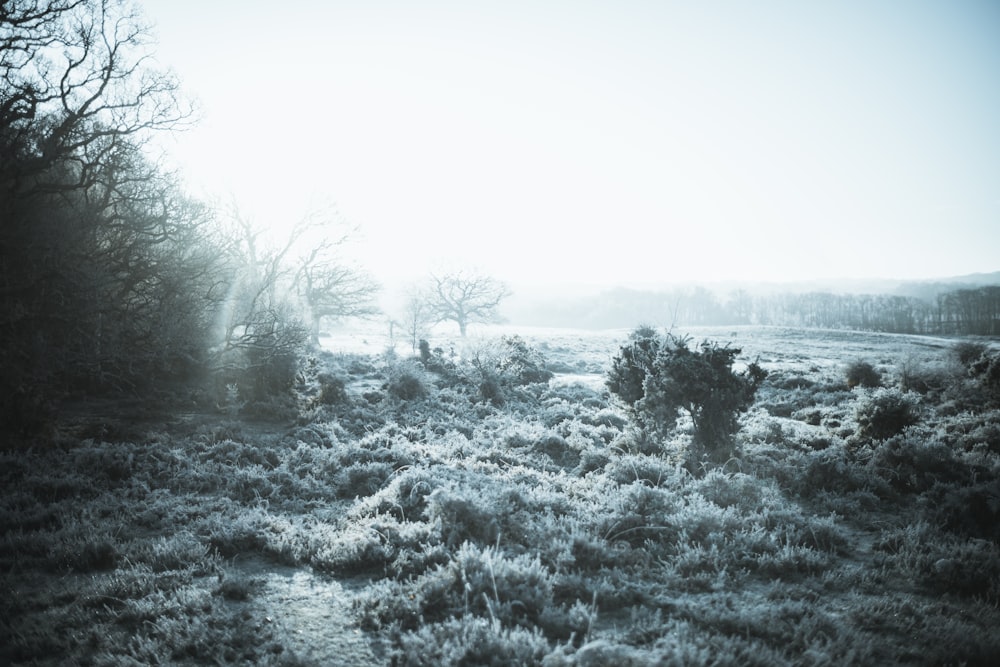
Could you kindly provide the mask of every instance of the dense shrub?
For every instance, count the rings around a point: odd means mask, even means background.
[[[497,367],[503,377],[507,378],[514,384],[519,385],[546,382],[553,377],[553,373],[546,368],[545,359],[539,351],[531,346],[519,336],[502,336],[500,343],[500,355],[497,361]]]
[[[984,353],[970,365],[970,373],[977,382],[988,400],[996,402],[1000,400],[1000,354],[994,354]]]
[[[623,401],[641,422],[658,430],[670,431],[682,410],[690,416],[694,425],[694,445],[715,461],[725,461],[732,455],[732,437],[736,430],[738,413],[747,411],[766,372],[756,363],[751,363],[745,371],[736,374],[732,368],[740,349],[705,341],[695,351],[690,348],[687,339],[669,335],[662,339],[637,336],[622,348],[613,360],[607,383],[609,390]]]
[[[317,381],[319,385],[319,391],[317,399],[320,404],[327,405],[333,405],[341,403],[347,400],[348,396],[346,386],[346,379],[343,375],[332,372],[322,372],[317,377]]]
[[[900,364],[900,375],[899,386],[904,391],[910,391],[925,395],[940,393],[956,383],[954,367],[938,362],[916,359],[912,357],[907,359]]]
[[[658,355],[663,343],[660,338],[646,335],[650,332],[638,329],[630,335],[630,342],[621,348],[612,362],[612,366],[608,373],[607,385],[609,390],[629,406],[635,406],[645,397],[645,384],[647,375],[651,374],[656,366]],[[671,409],[662,417],[676,417],[676,410]]]
[[[414,631],[403,634],[400,638],[401,652],[400,664],[445,667],[468,665],[517,665],[540,664],[549,648],[546,639],[537,629],[531,630],[519,627],[505,627],[498,620],[469,615],[465,615],[438,623],[427,624]]]
[[[871,457],[868,462],[869,467],[898,491],[918,493],[924,491],[939,483],[950,485],[967,483],[971,478],[969,468],[957,459],[952,449],[942,442],[933,438],[929,434],[906,432],[875,443],[871,449]]]
[[[923,521],[919,521],[901,528],[886,531],[880,540],[875,543],[874,549],[884,568],[897,570],[930,591],[951,596],[977,597],[995,603],[1000,595],[1000,551],[995,543],[985,540],[970,540],[958,539]]]
[[[507,556],[494,547],[483,547],[465,542],[454,552],[449,562],[406,581],[385,581],[372,587],[371,591],[357,600],[362,627],[375,628],[392,625],[408,630],[467,614],[495,619],[507,625],[535,622],[553,602],[553,575],[535,558],[524,555]]]
[[[415,400],[426,397],[429,393],[430,382],[422,368],[418,364],[406,362],[394,365],[389,370],[386,388],[389,394],[405,401]]]
[[[881,386],[882,379],[880,374],[870,362],[859,360],[848,365],[845,374],[849,388],[859,387],[870,388],[875,388]]]
[[[478,389],[481,400],[496,405],[504,405],[512,388],[546,382],[554,376],[545,366],[543,355],[518,336],[503,336],[499,340],[487,342],[472,351],[466,374],[470,383]]]
[[[952,352],[960,364],[967,368],[977,361],[986,353],[988,349],[986,345],[982,343],[970,341],[962,341],[952,346]]]
[[[880,388],[862,394],[855,408],[855,415],[858,425],[858,435],[866,439],[883,440],[899,434],[907,427],[917,423],[917,416],[915,412],[916,401],[911,395],[894,388]]]
[[[50,391],[48,395],[37,387],[30,385],[22,385],[11,391],[3,391],[0,387],[0,426],[7,435],[14,437],[4,438],[2,446],[13,446],[17,438],[42,435],[51,428],[51,421],[56,412],[56,406]]]
[[[995,479],[968,485],[940,484],[932,488],[925,496],[922,509],[932,523],[960,536],[990,540],[1000,546],[1000,481]]]
[[[429,343],[425,340],[420,340],[419,349],[419,358],[420,362],[427,370],[437,374],[446,380],[446,384],[453,385],[460,379],[456,372],[457,370],[455,353],[453,349],[446,354],[443,348],[439,347],[431,349]]]

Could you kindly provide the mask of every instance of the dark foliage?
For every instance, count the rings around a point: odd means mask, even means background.
[[[880,389],[861,398],[856,407],[856,417],[858,424],[858,435],[864,438],[874,440],[884,440],[900,433],[907,427],[917,423],[914,401],[907,395],[896,389]]]
[[[531,346],[519,336],[502,336],[500,344],[500,355],[496,362],[496,367],[500,374],[509,382],[515,385],[524,385],[549,381],[554,374],[545,367],[545,361],[540,352]]]
[[[859,360],[850,364],[846,370],[846,379],[849,388],[859,387],[869,388],[873,388],[881,386],[882,379],[880,374],[870,362]]]
[[[405,363],[399,365],[391,370],[386,388],[389,394],[405,401],[416,400],[428,396],[429,390],[420,366],[416,364]]]
[[[971,341],[962,341],[955,344],[952,348],[953,353],[955,357],[962,366],[969,368],[973,363],[977,361],[988,351],[988,347],[983,343]]]
[[[640,336],[621,348],[613,360],[607,383],[609,390],[623,400],[643,423],[660,430],[670,430],[681,410],[690,415],[694,425],[694,445],[713,460],[724,461],[732,455],[732,437],[736,430],[738,414],[750,408],[759,385],[767,374],[756,362],[752,363],[741,373],[734,372],[732,366],[741,350],[704,340],[696,351],[689,348],[688,339],[669,335],[662,339]]]
[[[323,372],[316,377],[319,384],[319,388],[318,403],[326,405],[333,405],[345,402],[348,398],[345,377],[331,372]]]
[[[989,401],[994,402],[1000,402],[1000,354],[983,353],[978,359],[970,364],[970,373],[977,381]]]
[[[40,407],[69,395],[112,393],[145,393],[197,377],[204,365],[205,336],[212,323],[207,314],[218,299],[216,254],[206,232],[207,210],[181,195],[172,179],[144,158],[142,146],[151,132],[175,127],[186,115],[177,103],[175,80],[147,68],[142,21],[114,3],[84,2],[4,3],[0,15],[0,213],[0,276],[0,331],[0,395],[16,397],[0,404],[0,421],[21,431],[35,430],[45,421]],[[20,416],[27,405],[31,419]]]

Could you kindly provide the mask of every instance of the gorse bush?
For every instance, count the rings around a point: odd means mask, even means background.
[[[955,384],[957,380],[954,365],[924,360],[911,356],[899,364],[899,387],[905,391],[912,391],[924,395],[941,392]]]
[[[642,424],[658,431],[671,431],[682,410],[693,420],[695,455],[705,454],[717,463],[727,460],[732,456],[732,437],[736,430],[738,415],[749,408],[766,373],[756,362],[749,364],[745,372],[733,372],[733,365],[740,349],[705,341],[694,351],[689,346],[689,339],[668,334],[665,338],[650,338],[644,334],[635,336],[613,359],[607,382],[608,389],[623,401]]]
[[[468,381],[477,386],[482,400],[497,405],[503,405],[506,401],[507,395],[512,388],[546,382],[555,375],[546,368],[543,355],[518,336],[502,336],[499,340],[486,343],[473,350],[469,362]]]
[[[984,352],[980,357],[970,364],[969,369],[972,376],[978,383],[988,400],[994,402],[1000,402],[1000,354],[992,354]]]
[[[609,390],[629,406],[634,406],[645,397],[645,380],[653,370],[657,362],[657,356],[664,343],[661,339],[645,329],[637,329],[630,337],[630,342],[620,348],[618,355],[614,358],[608,376],[607,385]],[[669,414],[674,414],[672,409]]]
[[[953,345],[952,352],[961,365],[967,368],[980,359],[988,350],[987,346],[982,343],[967,341],[963,341]]]
[[[317,379],[319,386],[318,402],[325,405],[332,405],[344,402],[348,399],[348,395],[346,387],[346,380],[344,376],[333,372],[323,372],[317,375]]]
[[[469,615],[459,617],[425,625],[400,637],[401,653],[399,664],[444,667],[468,665],[518,665],[541,664],[549,649],[546,639],[539,630],[519,627],[505,627],[498,620]]]
[[[917,423],[917,416],[915,412],[916,401],[913,396],[894,388],[880,388],[862,394],[856,406],[855,415],[858,425],[858,435],[866,439],[883,440],[899,434],[907,427]]]
[[[426,397],[429,393],[430,380],[422,367],[418,363],[407,362],[394,365],[389,372],[388,382],[386,387],[389,394],[405,401],[415,400]]]
[[[872,364],[866,361],[859,360],[850,364],[846,370],[846,379],[849,388],[859,387],[870,388],[880,387],[882,380],[881,374],[876,370]]]
[[[498,365],[499,370],[516,384],[523,385],[535,383],[546,382],[553,377],[553,373],[547,369],[543,355],[519,336],[502,336],[501,341],[501,354]]]
[[[870,449],[870,458],[866,461],[869,468],[887,481],[890,486],[898,491],[915,493],[927,491],[936,484],[950,485],[955,484],[963,485],[972,480],[969,468],[960,461],[951,448],[930,434],[910,430],[873,443]]]

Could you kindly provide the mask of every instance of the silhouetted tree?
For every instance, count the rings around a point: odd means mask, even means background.
[[[41,0],[0,3],[0,221],[0,312],[3,415],[15,415],[58,397],[59,392],[137,390],[158,380],[182,376],[197,369],[211,304],[217,299],[217,263],[208,238],[209,211],[182,195],[174,182],[144,156],[143,145],[153,131],[173,129],[188,119],[191,111],[178,102],[176,80],[149,67],[147,37],[140,19],[123,3],[106,0]]]
[[[432,274],[426,298],[436,322],[452,321],[458,324],[461,336],[466,337],[468,325],[472,323],[498,323],[502,319],[498,312],[499,304],[512,293],[505,284],[490,276],[476,272],[459,270],[440,275]]]
[[[219,244],[225,266],[224,286],[225,298],[219,310],[210,366],[219,384],[236,384],[244,399],[256,399],[288,389],[295,376],[297,360],[308,339],[308,328],[302,319],[300,310],[291,298],[291,269],[288,258],[295,243],[305,231],[301,225],[295,227],[278,247],[262,241],[262,230],[233,206],[221,228]]]
[[[349,263],[339,250],[350,240],[350,231],[344,231],[338,236],[326,235],[311,244],[311,248],[300,256],[294,278],[294,286],[305,305],[310,325],[310,336],[313,344],[317,344],[323,319],[340,320],[355,317],[369,317],[381,312],[376,300],[381,287],[367,272]],[[331,227],[325,219],[323,212],[317,212],[316,217],[308,216],[305,220],[306,227],[318,228],[328,234]]]
[[[300,268],[297,278],[298,290],[307,307],[310,324],[310,336],[313,343],[318,344],[321,324],[324,319],[337,320],[354,317],[367,317],[380,313],[375,297],[380,289],[379,284],[367,274],[356,268],[334,261],[309,263]]]
[[[39,0],[31,2],[0,2],[0,127],[4,131],[0,145],[0,183],[7,192],[18,197],[44,192],[63,192],[103,185],[109,198],[126,171],[130,180],[147,176],[121,169],[152,130],[174,129],[192,116],[190,108],[180,104],[177,81],[168,74],[151,69],[147,51],[150,40],[139,15],[124,2],[109,0]]]
[[[409,294],[403,309],[402,324],[407,337],[411,341],[412,350],[416,352],[421,342],[425,342],[430,328],[434,323],[434,316],[430,303],[419,292],[415,291]]]
[[[217,385],[236,384],[249,399],[261,398],[290,389],[298,369],[298,361],[308,342],[317,343],[322,319],[365,316],[379,312],[375,300],[379,287],[366,273],[348,264],[338,251],[350,238],[350,231],[341,230],[335,236],[326,209],[317,209],[309,212],[297,221],[284,237],[276,240],[264,237],[264,228],[245,217],[234,204],[230,209],[221,233],[220,245],[226,268],[225,283],[226,301],[219,310],[211,367],[217,374]]]

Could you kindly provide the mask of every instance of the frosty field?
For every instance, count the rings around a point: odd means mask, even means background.
[[[643,432],[604,387],[605,371],[629,333],[505,328],[482,330],[469,342],[434,339],[432,362],[412,360],[402,343],[390,354],[379,335],[328,338],[303,368],[293,398],[268,404],[245,404],[234,387],[231,402],[131,413],[121,406],[76,407],[46,439],[0,451],[0,664],[532,665],[997,665],[1000,649],[1000,407],[957,358],[959,340],[832,331],[745,327],[680,331],[741,348],[740,363],[756,361],[769,373],[737,432],[738,455],[724,465],[690,471],[680,463],[691,432],[684,420],[665,438]],[[486,382],[498,335],[519,336],[557,375],[547,382]],[[867,408],[894,396],[912,406],[913,424],[887,437],[872,436]],[[860,360],[872,364],[882,387],[848,387],[847,368]]]

